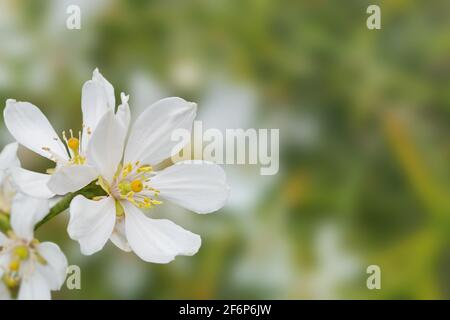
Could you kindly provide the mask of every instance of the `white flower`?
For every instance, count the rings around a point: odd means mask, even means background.
[[[20,162],[17,156],[18,143],[11,143],[6,145],[0,154],[0,213],[4,213],[9,214],[11,208],[11,204],[14,197],[16,193],[16,190],[13,184],[11,177],[11,170],[15,168],[20,167]]]
[[[201,245],[200,237],[165,219],[150,219],[139,210],[156,206],[161,203],[157,198],[168,200],[198,213],[208,213],[220,209],[225,203],[229,192],[224,171],[217,165],[201,161],[195,164],[188,162],[182,162],[157,172],[153,171],[153,167],[181,150],[184,146],[171,140],[171,133],[178,128],[191,129],[196,113],[196,105],[179,98],[172,97],[163,99],[148,107],[137,119],[131,128],[127,143],[125,143],[128,129],[128,118],[119,117],[111,111],[107,112],[99,123],[90,141],[87,152],[88,161],[100,172],[99,183],[109,196],[90,201],[82,196],[75,197],[71,203],[68,231],[72,239],[79,241],[82,253],[88,255],[100,251],[109,239],[121,249],[127,251],[133,251],[143,260],[156,263],[168,263],[178,255],[194,255]],[[128,110],[128,97],[122,94],[122,104]]]
[[[56,168],[51,170],[52,174],[42,174],[18,168],[13,171],[13,178],[21,192],[34,197],[43,198],[51,198],[54,194],[61,195],[78,190],[95,180],[98,174],[94,168],[87,163],[86,153],[89,140],[99,121],[106,111],[115,108],[114,88],[96,69],[93,73],[93,77],[82,86],[82,102],[83,130],[75,135],[71,129],[67,135],[63,132],[63,140],[61,140],[44,114],[33,104],[26,102],[18,102],[11,99],[7,100],[4,115],[5,124],[12,135],[19,143],[42,156],[47,158],[56,163]]]
[[[48,212],[48,201],[44,199],[39,199],[27,197],[19,193],[13,201],[11,212],[11,224],[12,230],[6,235],[0,232],[0,299],[7,299],[11,297],[7,288],[15,289],[18,286],[18,294],[17,298],[22,300],[37,299],[50,299],[50,291],[60,289],[66,277],[67,261],[65,256],[56,244],[49,242],[40,243],[34,238],[33,231],[35,224],[42,219],[44,215]]]

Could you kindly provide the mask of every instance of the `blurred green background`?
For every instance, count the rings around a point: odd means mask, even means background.
[[[450,299],[450,131],[450,2],[446,0],[327,1],[209,0],[50,1],[0,0],[0,97],[32,102],[43,110],[59,132],[69,128],[79,130],[81,123],[81,87],[96,66],[116,88],[116,100],[122,90],[130,95],[130,107],[135,115],[160,97],[179,96],[199,103],[199,116],[208,126],[219,128],[280,128],[280,172],[274,176],[259,176],[259,166],[225,165],[232,191],[228,205],[216,214],[198,215],[170,205],[159,206],[151,215],[167,217],[203,237],[203,245],[195,257],[179,257],[168,265],[145,264],[135,255],[122,252],[109,243],[104,250],[90,257],[82,257],[77,243],[69,239],[66,232],[67,214],[63,214],[40,229],[37,236],[42,240],[55,240],[67,255],[70,263],[82,267],[82,289],[57,292],[53,296],[59,299],[153,299],[246,298],[305,299],[359,298],[368,299]],[[382,30],[371,31],[366,28],[366,8],[371,4],[380,4],[382,12]],[[22,149],[20,155],[25,168],[43,171],[51,165],[40,157]],[[382,274],[382,290],[368,290],[366,268],[372,264],[380,265]],[[82,30],[68,30],[66,8],[71,4],[80,5],[82,17]],[[12,140],[2,123],[0,142],[4,145]]]

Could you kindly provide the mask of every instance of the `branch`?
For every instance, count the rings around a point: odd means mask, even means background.
[[[35,229],[36,230],[41,226],[65,210],[68,209],[73,198],[78,195],[82,195],[87,198],[91,199],[95,197],[107,195],[105,191],[98,185],[95,180],[88,185],[76,192],[70,193],[66,195],[50,209],[49,213],[38,223],[36,224]]]

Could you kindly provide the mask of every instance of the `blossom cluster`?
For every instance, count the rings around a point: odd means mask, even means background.
[[[194,212],[202,214],[216,211],[223,207],[228,197],[229,191],[223,169],[217,165],[206,161],[183,161],[167,166],[161,164],[182,150],[186,146],[171,140],[171,133],[178,129],[191,130],[196,114],[196,104],[177,97],[171,97],[160,100],[146,108],[131,125],[129,97],[121,92],[121,101],[116,109],[114,88],[96,68],[91,79],[83,84],[81,102],[83,124],[79,132],[65,131],[59,136],[39,108],[30,103],[7,99],[4,111],[5,125],[16,141],[6,146],[0,154],[0,299],[50,299],[52,290],[59,290],[65,281],[68,262],[60,248],[52,242],[40,242],[34,236],[34,229],[62,210],[69,209],[70,217],[67,230],[71,239],[78,241],[82,255],[91,255],[101,250],[109,240],[123,251],[133,252],[144,261],[155,263],[168,263],[179,255],[193,255],[200,249],[201,237],[166,219],[152,219],[147,214],[155,207],[169,201]],[[21,167],[17,154],[19,144],[56,164],[45,173],[34,172]],[[82,192],[93,186],[97,193]]]

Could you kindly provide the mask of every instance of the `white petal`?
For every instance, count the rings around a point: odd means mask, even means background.
[[[8,99],[4,111],[4,117],[5,123],[9,131],[18,142],[31,150],[54,161],[56,156],[57,159],[67,160],[68,156],[66,149],[48,120],[40,110],[35,106],[27,102],[17,102],[14,100]],[[45,150],[45,148],[51,149],[51,153]]]
[[[38,173],[21,168],[18,167],[11,169],[11,176],[14,183],[20,191],[30,196],[40,198],[44,198],[48,199],[54,196],[54,193],[48,188],[47,184],[51,177],[51,175],[47,174]]]
[[[118,108],[116,114],[116,118],[119,123],[122,127],[122,130],[126,131],[124,132],[125,137],[128,130],[129,125],[131,116],[130,112],[129,103],[128,105],[129,96],[128,96],[123,93],[121,93],[121,103]]]
[[[110,238],[111,241],[120,249],[124,251],[129,252],[131,251],[131,249],[128,242],[126,238],[125,229],[125,223],[124,219],[117,219],[115,225],[114,230]]]
[[[107,197],[101,200],[97,201],[90,200],[78,194],[72,201],[70,207],[70,219],[68,227],[69,236],[80,243],[81,251],[84,255],[90,255],[102,249],[112,234],[115,223],[116,217],[115,203],[113,197]]]
[[[127,145],[125,150],[124,163],[139,161],[144,164],[155,165],[177,153],[184,147],[180,145],[176,148],[179,141],[172,141],[171,137],[174,130],[183,129],[190,131],[196,114],[196,104],[184,100],[180,98],[172,97],[160,100],[147,108],[138,118],[132,127]]]
[[[82,150],[86,150],[90,136],[89,132],[93,132],[96,128],[103,115],[110,109],[114,110],[115,106],[114,88],[112,86],[100,73],[96,68],[93,73],[92,79],[84,83],[82,90],[82,101],[83,127]]]
[[[178,255],[186,255],[190,256],[195,254],[198,250],[201,244],[201,238],[195,234],[182,228],[169,220],[163,219],[151,219],[145,216],[140,210],[130,203],[124,203],[125,217],[125,229],[127,238],[131,248],[144,261],[156,263],[167,263],[171,261]]]
[[[115,97],[114,88],[110,82],[99,72],[98,68],[97,68],[93,71],[93,75],[92,80],[97,82],[98,83],[102,86],[106,96],[107,103],[109,108],[114,109],[115,107]]]
[[[91,138],[88,148],[87,155],[89,164],[93,165],[98,171],[100,175],[108,181],[111,182],[114,175],[122,158],[125,136],[124,132],[121,128],[121,124],[117,120],[113,112],[109,110],[104,116],[98,125]]]
[[[48,183],[48,188],[53,192],[58,195],[63,195],[67,193],[77,191],[87,185],[98,177],[98,174],[94,167],[87,165],[72,165],[68,166],[63,166],[57,169],[55,173],[51,175],[51,177]]]
[[[20,167],[20,162],[17,156],[18,144],[18,143],[14,142],[16,143],[11,143],[5,146],[3,150],[1,151],[0,156],[0,170],[9,169],[7,168],[16,167]]]
[[[19,193],[15,197],[12,204],[11,213],[11,226],[16,235],[24,239],[29,240],[33,240],[33,232],[35,225],[45,217],[49,210],[48,200],[29,197]]]
[[[150,185],[160,191],[160,197],[168,200],[197,213],[208,213],[216,211],[223,207],[227,200],[229,193],[229,188],[226,182],[226,176],[224,171],[220,166],[204,161],[187,161],[175,164],[157,173],[151,180]]]
[[[19,300],[51,300],[50,288],[46,280],[41,274],[37,272],[33,272],[29,277],[25,277],[21,282],[18,297]]]
[[[37,250],[42,257],[46,260],[47,264],[45,265],[39,265],[38,270],[43,275],[47,282],[51,290],[59,290],[63,284],[66,278],[66,273],[68,265],[67,259],[64,254],[57,245],[51,242],[44,242],[37,245]]]
[[[6,269],[8,268],[11,261],[11,255],[9,254],[1,254],[0,257],[0,284],[4,283],[1,280]],[[1,297],[0,299],[1,301]]]
[[[8,172],[5,170],[1,170],[0,168],[0,185],[4,183],[5,180],[8,176]]]
[[[11,296],[9,290],[4,284],[1,280],[0,282],[0,300],[10,300],[11,298]]]
[[[13,182],[9,173],[7,172],[0,172],[0,211],[6,212],[9,213],[11,208],[11,204],[13,199],[17,192],[17,188]],[[10,170],[5,170],[8,171]]]
[[[1,231],[0,234],[0,246],[2,246],[8,241],[8,237],[4,234]]]

